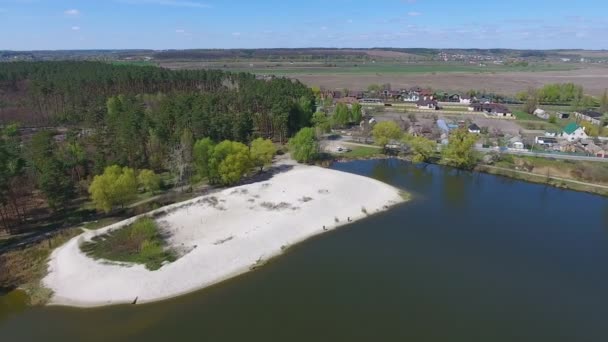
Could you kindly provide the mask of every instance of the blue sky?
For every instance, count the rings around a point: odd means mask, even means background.
[[[0,0],[0,49],[24,50],[41,49],[114,49],[137,48],[162,49],[208,48],[335,47],[389,47],[476,48],[527,48],[542,49],[567,48],[608,49],[608,0],[581,0],[575,1],[551,0],[452,1],[444,0],[308,0],[304,1],[272,0]]]

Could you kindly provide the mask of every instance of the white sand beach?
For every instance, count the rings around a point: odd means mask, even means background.
[[[188,252],[177,260],[155,271],[149,271],[143,265],[119,264],[90,258],[80,251],[79,245],[95,236],[131,223],[135,218],[118,223],[97,231],[87,231],[54,251],[49,262],[49,273],[43,280],[43,284],[54,292],[50,304],[86,307],[131,303],[136,297],[138,304],[165,299],[197,290],[250,270],[256,264],[279,254],[289,246],[347,223],[347,218],[353,221],[385,209],[402,201],[398,189],[370,178],[317,167],[296,165],[290,170],[276,175],[269,180],[228,189],[156,210],[156,221],[170,234],[169,245]]]

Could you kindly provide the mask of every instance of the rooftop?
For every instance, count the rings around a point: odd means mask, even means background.
[[[565,127],[564,127],[563,131],[567,134],[571,134],[575,132],[579,127],[576,123],[572,122]]]

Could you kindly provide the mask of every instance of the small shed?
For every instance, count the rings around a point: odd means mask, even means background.
[[[481,129],[480,128],[477,124],[474,123],[468,126],[468,130],[470,133],[479,134],[481,133]]]

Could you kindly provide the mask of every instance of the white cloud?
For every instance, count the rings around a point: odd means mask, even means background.
[[[179,34],[181,34],[185,33],[185,30],[183,29],[176,29],[175,32]]]
[[[116,0],[119,2],[130,4],[138,4],[142,5],[147,4],[154,5],[169,6],[178,7],[201,8],[210,8],[211,6],[207,4],[201,2],[193,1],[169,0]]]
[[[65,11],[64,10],[64,14],[70,16],[76,16],[80,15],[80,11],[77,9],[69,9]]]
[[[79,31],[80,29],[80,27],[78,26],[73,26],[72,25],[71,30],[75,31]]]
[[[348,19],[347,22],[348,23],[353,23],[353,20],[352,19]]]
[[[233,31],[232,36],[238,37],[242,34],[239,32],[234,32]]]
[[[326,26],[322,26],[321,28],[320,26],[320,29],[325,31],[326,29],[327,31],[327,27]]]
[[[423,13],[412,11],[407,13],[409,17],[410,16],[421,16],[422,14]]]

